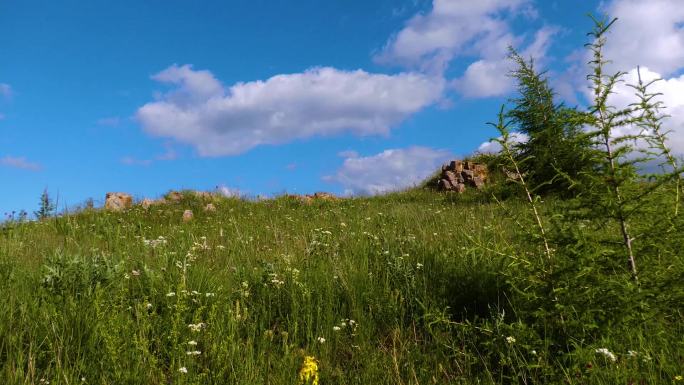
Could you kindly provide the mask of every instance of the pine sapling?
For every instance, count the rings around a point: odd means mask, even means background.
[[[647,143],[653,155],[661,160],[660,166],[668,165],[671,169],[670,173],[675,179],[676,183],[674,203],[674,216],[678,215],[680,203],[680,192],[682,187],[681,178],[681,170],[677,160],[667,142],[667,137],[671,130],[663,128],[663,120],[670,116],[661,113],[661,109],[665,108],[663,101],[657,99],[663,93],[654,93],[649,91],[650,87],[662,79],[658,78],[645,83],[641,76],[641,70],[637,66],[638,84],[629,86],[635,89],[635,93],[639,101],[631,105],[641,113],[635,123],[641,130],[641,134]]]

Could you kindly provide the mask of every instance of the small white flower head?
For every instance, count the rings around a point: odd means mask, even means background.
[[[639,355],[638,354],[637,352],[632,350],[628,350],[628,354],[627,355],[631,358],[635,358]]]
[[[419,270],[421,270],[422,269],[424,265],[421,263],[417,263],[416,265],[416,269]]]
[[[140,276],[140,271],[138,270],[132,270],[131,273],[132,276]]]
[[[188,326],[192,332],[198,332],[206,326],[205,324],[200,322],[201,323],[193,324],[189,324]]]
[[[198,343],[196,341],[192,340],[186,343],[191,346],[196,346]]]
[[[342,329],[338,326],[333,326],[333,330],[335,331],[339,331]]]
[[[181,367],[180,369],[179,367],[179,372],[185,374],[188,372],[187,368],[185,367]]]
[[[173,297],[177,294],[174,292],[170,292],[165,295],[168,297]]]
[[[317,341],[322,344],[326,342],[326,339],[323,337],[319,337],[318,336]]]
[[[146,303],[145,307],[147,308],[145,309],[149,309],[148,310],[152,308],[153,306],[152,304],[148,302],[149,303]]]
[[[615,362],[617,361],[617,357],[611,352],[606,348],[598,348],[600,349],[596,349],[595,352],[602,355],[607,359],[613,362]]]
[[[209,292],[205,293],[205,296],[208,297],[214,297],[215,295],[215,293],[212,293]]]
[[[530,353],[535,356],[537,355],[537,351],[536,350],[532,350]]]
[[[195,350],[193,351],[187,351],[186,354],[189,355],[199,355],[202,353],[199,351]]]
[[[505,339],[508,344],[512,344],[516,342],[516,339],[512,336],[507,336],[509,337],[505,337],[507,338]]]

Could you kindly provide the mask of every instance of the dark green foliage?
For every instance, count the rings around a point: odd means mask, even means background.
[[[518,97],[511,100],[513,108],[506,114],[515,130],[527,136],[528,140],[517,145],[517,160],[533,192],[540,194],[557,193],[567,196],[575,193],[572,180],[578,179],[583,174],[591,171],[593,167],[592,159],[587,152],[589,145],[588,138],[582,133],[582,126],[587,120],[585,114],[555,102],[553,92],[544,73],[536,70],[532,59],[526,60],[511,48],[510,57],[517,67],[510,75],[517,81]]]
[[[41,195],[39,203],[39,209],[33,212],[36,218],[40,220],[45,219],[53,215],[55,210],[56,205],[49,195],[46,188]]]

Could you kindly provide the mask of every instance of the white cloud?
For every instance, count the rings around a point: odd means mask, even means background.
[[[656,99],[662,101],[667,108],[661,112],[671,116],[664,121],[664,128],[671,131],[668,136],[668,144],[677,155],[684,155],[684,75],[662,80],[655,83],[650,87],[650,92],[663,94]],[[638,74],[637,69],[633,69],[623,78],[624,82],[617,85],[608,102],[620,108],[623,108],[639,100],[634,96],[635,90],[627,85],[630,84],[638,84]],[[661,78],[660,74],[650,70],[649,68],[641,68],[641,76],[645,83],[652,80]],[[623,133],[635,132],[627,128]]]
[[[504,95],[513,90],[514,82],[508,75],[513,66],[507,58],[509,45],[522,50],[521,54],[526,57],[543,58],[557,29],[553,27],[546,26],[537,31],[531,39],[525,35],[517,36],[512,31],[510,23],[517,16],[536,17],[536,11],[529,0],[490,0],[480,1],[454,0],[434,0],[432,9],[429,13],[416,15],[406,23],[405,27],[390,40],[375,60],[384,63],[395,63],[419,68],[430,73],[442,74],[452,60],[458,57],[476,57],[477,59],[468,66],[462,76],[452,82],[452,87],[466,97],[481,98]]]
[[[226,197],[233,198],[239,198],[244,195],[243,194],[241,190],[237,188],[234,188],[223,185],[221,185],[216,187],[216,191],[220,194]]]
[[[684,59],[684,3],[680,0],[614,0],[601,9],[610,15],[619,19],[611,29],[605,49],[606,57],[614,62],[609,66],[614,70],[625,70],[639,66],[648,67],[653,71],[667,76],[671,76],[683,67]]]
[[[438,101],[443,93],[444,82],[440,79],[415,73],[402,73],[395,75],[371,74],[361,70],[345,71],[327,67],[310,69],[302,73],[278,75],[263,81],[253,81],[225,87],[208,71],[194,71],[190,65],[178,66],[174,65],[154,76],[155,80],[175,86],[171,91],[158,96],[157,100],[146,104],[137,111],[137,119],[148,133],[157,136],[169,137],[194,146],[202,156],[237,155],[260,145],[279,144],[302,138],[332,135],[349,132],[358,135],[387,135],[390,129],[421,109]]]
[[[12,87],[8,84],[4,83],[0,83],[0,96],[6,99],[10,99],[13,94]]]
[[[502,148],[498,141],[491,140],[483,143],[478,147],[477,152],[485,154],[491,154],[500,152]],[[522,143],[526,142],[529,138],[526,134],[518,132],[511,132],[509,138],[511,143]],[[498,137],[497,139],[502,139],[502,137]]]
[[[529,5],[529,0],[434,0],[432,10],[426,14],[419,14],[410,19],[402,30],[390,39],[376,59],[380,62],[388,62],[423,68],[425,70],[441,72],[452,59],[458,54],[481,51],[486,52],[493,43],[509,40],[505,43],[510,43],[509,28],[502,16],[508,13],[520,11]]]
[[[33,171],[38,171],[42,169],[41,165],[37,163],[28,161],[25,157],[14,157],[8,155],[0,159],[0,165],[8,167],[21,169]]]
[[[325,176],[324,180],[341,184],[345,189],[345,194],[357,194],[361,195],[378,194],[399,190],[416,185],[422,181],[437,170],[439,165],[448,159],[451,154],[447,151],[421,147],[411,147],[404,149],[389,149],[378,154],[366,157],[355,156],[346,158],[342,166],[334,176]]]
[[[514,65],[508,57],[507,47],[520,44],[514,44],[514,40],[521,40],[508,36],[503,36],[499,41],[499,47],[494,51],[488,54],[483,58],[469,65],[464,74],[453,82],[453,86],[463,95],[470,98],[483,98],[504,95],[512,91],[516,83],[508,74],[514,69]],[[534,58],[536,65],[544,64],[544,59],[552,38],[559,30],[553,27],[543,27],[535,33],[534,40],[520,53],[525,59]]]

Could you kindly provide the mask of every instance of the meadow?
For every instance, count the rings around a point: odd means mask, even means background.
[[[657,242],[635,242],[641,265],[639,286],[633,284],[622,260],[616,262],[611,250],[620,250],[608,223],[557,220],[566,210],[564,201],[551,198],[538,204],[557,253],[553,272],[540,274],[534,262],[542,253],[538,238],[526,232],[532,222],[527,202],[513,198],[498,203],[485,192],[455,195],[417,188],[384,196],[305,203],[287,196],[261,201],[214,197],[215,213],[202,210],[207,201],[187,193],[180,202],[117,212],[89,209],[32,222],[6,222],[0,229],[0,380],[3,384],[518,384],[547,383],[586,384],[681,384],[684,365],[683,271],[684,219],[666,215],[670,194],[656,195],[664,212],[638,219],[633,226],[642,238]],[[194,219],[186,223],[181,220],[184,209],[193,209]]]

